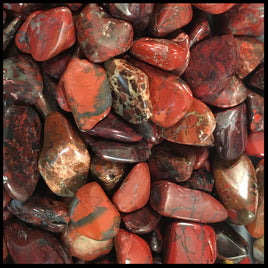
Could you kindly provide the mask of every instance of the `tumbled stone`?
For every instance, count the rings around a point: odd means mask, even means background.
[[[252,76],[249,81],[249,84],[262,91],[264,90],[264,62],[262,62],[256,69],[256,71]]]
[[[125,119],[127,121],[133,124],[138,124],[149,119],[152,115],[152,106],[150,98],[149,83],[147,75],[141,70],[137,68],[130,63],[124,59],[113,59],[109,61],[106,61],[104,65],[108,75],[110,84],[113,92],[113,101],[112,105],[115,112]]]
[[[113,204],[109,199],[104,191],[98,183],[94,181],[84,184],[77,192],[76,192],[69,205],[70,224],[71,223],[76,231],[83,235],[95,240],[108,240],[114,237],[117,233],[119,229],[121,218],[119,212]]]
[[[215,183],[214,182],[215,190],[220,200],[224,205],[228,212],[228,219],[232,224],[239,225],[244,225],[249,223],[253,221],[255,217],[257,209],[258,197],[257,181],[254,167],[251,161],[244,152],[239,158],[232,160],[224,160],[220,158],[216,155],[212,160],[212,172],[214,177]]]
[[[127,231],[121,228],[120,228],[118,233],[117,234],[114,239],[114,244],[117,262],[117,264],[152,264],[153,262],[152,258],[152,254],[149,246],[145,240],[138,235]]]
[[[254,263],[259,264],[264,264],[264,234],[263,236],[255,241],[253,245],[253,249]]]
[[[131,24],[127,21],[114,18],[104,11],[102,7],[95,3],[88,3],[79,14],[76,23],[76,28],[77,38],[83,52],[89,61],[97,63],[98,62],[103,62],[111,58],[124,53],[129,49],[133,40],[133,28]]]
[[[162,37],[186,25],[191,21],[193,14],[192,8],[191,4],[187,3],[156,3],[154,9],[149,25],[149,30],[153,36],[158,37]]]
[[[193,102],[191,106],[187,112],[181,120],[173,126],[163,129],[163,137],[167,140],[176,143],[180,143],[190,145],[207,146],[213,144],[213,139],[211,137],[216,126],[216,121],[214,115],[210,109],[205,103],[198,99],[193,97]],[[208,141],[208,143],[205,142]]]
[[[245,153],[251,156],[260,157],[264,157],[264,131],[260,131],[258,132],[250,132],[247,142],[245,150]]]
[[[3,134],[3,185],[8,194],[13,198],[22,201],[26,201],[34,192],[40,176],[38,168],[38,159],[41,149],[41,137],[42,127],[40,119],[36,111],[29,107],[25,106],[11,105],[5,112],[3,118],[3,125],[4,129]]]
[[[92,63],[85,59],[72,58],[67,67],[58,84],[58,87],[61,87],[68,102],[68,106],[72,112],[77,125],[83,131],[89,130],[105,117],[107,116],[111,109],[112,99],[111,92],[107,77],[104,68],[97,64]]]
[[[71,264],[72,260],[65,249],[60,242],[54,235],[47,231],[32,227],[26,224],[21,221],[13,219],[15,220],[7,222],[4,227],[4,237],[6,241],[9,254],[11,255],[13,263],[16,264]]]
[[[192,146],[192,147],[195,152],[196,157],[195,162],[193,168],[195,170],[199,169],[203,166],[204,162],[208,159],[209,155],[209,147],[201,146],[203,147],[197,146]]]
[[[129,213],[145,206],[149,199],[150,194],[151,182],[149,167],[146,162],[140,162],[133,167],[126,177],[121,183],[119,187],[115,192],[112,198],[113,203],[117,208],[121,212]]]
[[[8,14],[12,14],[14,16],[24,19],[33,12],[39,9],[42,9],[44,5],[43,3],[3,3],[3,8],[8,11]]]
[[[237,4],[233,3],[200,3],[193,3],[192,5],[205,12],[212,14],[220,14],[225,12],[231,8],[235,5]]]
[[[158,223],[154,229],[149,233],[145,236],[145,238],[151,249],[151,251],[158,253],[161,253],[163,248],[163,237],[161,227],[161,221],[158,221]]]
[[[210,195],[202,191],[190,189],[168,181],[160,180],[152,183],[151,187],[150,202],[150,206],[160,214],[164,216],[178,219],[187,220],[204,223],[218,222],[226,219],[228,215],[227,211],[223,205],[220,202]]]
[[[65,117],[65,116],[58,112],[52,112],[47,117],[45,121],[44,132],[44,139],[43,146],[38,163],[39,170],[44,180],[52,192],[59,196],[68,197],[72,197],[79,188],[86,183],[90,162],[90,156],[84,143],[81,139],[77,131]]]
[[[163,259],[163,263],[170,264],[212,264],[215,262],[217,253],[216,240],[215,232],[211,226],[207,225],[189,222],[181,222],[175,221],[167,225],[164,235]]]

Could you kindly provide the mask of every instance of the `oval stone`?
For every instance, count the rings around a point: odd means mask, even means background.
[[[193,6],[197,7],[199,9],[208,13],[216,15],[216,14],[220,14],[225,12],[231,8],[236,4],[234,3],[219,3],[221,4],[215,3],[193,3]]]
[[[247,142],[245,150],[245,153],[251,156],[260,157],[264,157],[264,131],[260,131],[258,132],[250,132]]]
[[[217,156],[212,159],[212,171],[214,178],[215,182],[214,186],[216,191],[219,198],[226,208],[228,212],[228,219],[232,224],[239,225],[244,225],[249,223],[253,221],[255,217],[257,209],[258,196],[257,181],[254,167],[251,161],[244,152],[239,158],[232,160],[223,160]]]

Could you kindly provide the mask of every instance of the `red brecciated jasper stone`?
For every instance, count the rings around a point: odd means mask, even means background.
[[[151,207],[155,210],[160,214],[167,217],[205,223],[219,222],[225,220],[228,216],[227,210],[225,208],[220,202],[210,195],[202,191],[187,188],[179,185],[175,183],[163,180],[159,180],[152,183],[151,187],[150,202]]]
[[[215,232],[211,226],[207,225],[189,222],[185,222],[175,221],[176,222],[169,223],[165,231],[164,236],[163,259],[163,263],[170,264],[212,264],[216,261],[217,251],[216,237]]]
[[[251,161],[244,152],[239,158],[232,160],[224,160],[216,155],[212,160],[212,172],[215,181],[214,185],[215,189],[220,201],[224,204],[228,212],[228,219],[232,224],[239,225],[244,225],[249,223],[253,221],[255,217],[257,209],[258,197],[257,181],[254,167]]]
[[[94,3],[90,3],[84,7],[78,16],[76,23],[77,37],[79,43],[86,57],[92,62],[103,62],[111,58],[124,53],[129,49],[133,40],[133,29],[132,25],[128,22],[123,20],[113,18],[101,8],[98,4]]]
[[[156,3],[154,9],[149,25],[149,29],[154,37],[162,37],[188,24],[191,20],[193,15],[192,8],[191,4],[187,3]]]
[[[99,241],[95,240],[83,235],[76,231],[76,230],[70,223],[62,234],[62,239],[69,252],[70,255],[75,257],[81,260],[87,261],[91,261],[103,256],[109,253],[111,250],[113,246],[113,240],[112,238],[107,240],[101,241]]]
[[[162,216],[155,211],[148,205],[145,206],[135,211],[128,213],[121,213],[121,217],[124,224],[124,227],[129,231],[138,234],[146,234],[151,232],[156,227]]]
[[[145,234],[145,238],[150,247],[152,251],[157,253],[161,253],[163,248],[163,243],[162,226],[161,221],[159,221],[155,228],[149,233],[146,236]]]
[[[212,3],[193,3],[192,5],[205,12],[212,14],[220,14],[225,12],[231,8],[236,4],[234,3],[216,3],[218,4]]]
[[[4,128],[3,135],[3,185],[10,196],[11,197],[21,201],[27,200],[34,192],[40,176],[38,168],[38,159],[41,148],[41,135],[42,127],[40,119],[36,111],[29,107],[23,106],[12,105],[4,112],[3,123]]]
[[[156,124],[162,127],[168,127],[172,126],[182,119],[190,108],[192,104],[193,100],[193,96],[190,87],[181,78],[177,76],[164,71],[132,58],[130,61],[132,63],[138,68],[145,72],[149,79],[149,83],[150,99],[152,103],[152,111],[153,115],[150,119]]]
[[[206,160],[208,159],[209,153],[209,147],[203,147],[197,146],[193,146],[193,150],[194,150],[196,154],[196,158],[195,163],[193,167],[194,170],[200,169],[203,165]]]
[[[135,34],[141,34],[145,29],[148,25],[155,4],[153,3],[109,3],[109,8],[110,14],[114,17],[125,20],[131,23],[134,29]]]
[[[91,129],[87,132],[87,133],[94,136],[97,136],[108,139],[115,140],[123,142],[136,142],[142,140],[143,136],[139,134],[125,121],[114,113],[110,112],[105,118],[98,123]]]
[[[249,127],[251,131],[256,132],[260,131],[264,131],[264,97],[252,91],[250,91],[247,97],[246,103],[247,107],[247,111]]]
[[[250,79],[249,84],[263,91],[264,89],[264,62],[263,62],[256,68],[256,72],[254,72],[254,73]]]
[[[89,130],[93,127],[110,112],[112,100],[110,86],[105,71],[102,66],[92,63],[85,59],[72,58],[59,82],[58,87],[61,87],[68,102],[68,106],[71,110],[77,125],[83,131]]]
[[[58,239],[51,233],[47,231],[32,227],[18,220],[13,219],[13,220],[5,223],[4,228],[4,237],[6,241],[7,245],[8,251],[12,259],[15,264],[71,264],[72,260]]]
[[[21,18],[24,20],[26,19],[28,15],[29,15],[33,12],[44,7],[44,4],[42,3],[3,3],[3,7],[10,15]]]
[[[260,41],[253,37],[245,36],[238,37],[240,36],[236,37],[235,38],[237,42],[237,43],[239,55],[238,65],[236,71],[235,71],[238,76],[242,79],[252,72],[260,63],[263,60],[264,56],[264,42]]]
[[[166,71],[171,71],[184,65],[187,61],[188,51],[182,46],[176,42],[166,39],[153,38],[149,37],[143,37],[133,42],[130,49],[130,53],[135,57],[145,62],[155,66]]]
[[[264,158],[257,164],[256,169],[256,173],[258,188],[259,193],[258,204],[257,213],[256,211],[255,219],[250,223],[246,225],[245,226],[247,230],[251,236],[258,239],[264,235]]]
[[[213,144],[213,139],[210,138],[216,126],[216,121],[214,115],[210,109],[205,103],[198,99],[193,97],[193,101],[191,106],[187,112],[184,116],[179,122],[172,126],[167,128],[163,128],[163,137],[167,140],[176,143],[180,143],[190,145],[207,146]]]
[[[90,164],[90,155],[83,141],[80,137],[77,131],[71,124],[64,115],[58,112],[51,112],[45,119],[43,147],[39,157],[38,164],[39,170],[43,178],[47,185],[54,194],[64,197],[72,197],[79,188],[86,183]]]
[[[73,19],[72,14],[69,8],[65,7],[57,7],[52,9],[44,11],[32,18],[27,30],[27,41],[29,45],[31,54],[36,61],[44,61],[49,59],[57,55],[65,50],[69,48],[75,43],[76,39],[75,31],[75,27],[73,23]]]
[[[238,35],[255,36],[259,36],[264,34],[264,3],[238,3],[226,12],[216,17],[215,23],[218,34],[229,34]]]
[[[83,235],[95,240],[108,240],[114,237],[118,232],[121,219],[119,212],[113,204],[109,199],[104,191],[101,187],[97,182],[92,181],[82,186],[75,194],[69,205],[70,222],[74,227],[76,231]]]
[[[232,108],[226,109],[215,114],[216,122],[216,127],[213,133],[215,140],[215,148],[219,156],[223,159],[231,160],[236,158],[240,156],[244,152],[247,142],[248,135],[247,132],[247,111],[245,101],[239,105]]]
[[[135,165],[131,170],[126,177],[121,183],[119,187],[115,192],[112,198],[114,204],[120,212],[128,213],[136,210],[141,208],[145,206],[149,199],[150,193],[151,183],[149,167],[146,162],[142,162]]]
[[[121,228],[120,228],[118,233],[117,234],[114,239],[114,244],[116,255],[117,263],[120,264],[152,264],[153,262],[152,258],[152,254],[149,246],[145,240],[143,238],[136,234],[127,231]]]
[[[64,88],[62,87],[58,84],[57,83],[55,88],[56,94],[56,100],[58,104],[61,109],[67,112],[72,112],[67,101],[65,94]]]
[[[264,157],[264,131],[261,131],[257,132],[250,132],[250,134],[249,134],[246,146],[245,151],[246,154],[257,157]]]
[[[65,5],[69,7],[72,11],[76,11],[77,10],[81,7],[83,3],[62,3]]]

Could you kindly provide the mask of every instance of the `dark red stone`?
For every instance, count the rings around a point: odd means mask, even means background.
[[[13,260],[14,264],[71,264],[72,260],[63,246],[62,246],[60,241],[56,238],[50,232],[33,227],[31,227],[24,223],[18,220],[13,220],[6,223],[4,227],[4,237],[6,241],[8,250]]]
[[[217,254],[217,249],[215,232],[211,226],[207,225],[189,222],[181,222],[175,221],[167,225],[164,235],[163,259],[163,263],[170,264],[212,264],[215,262]]]
[[[195,163],[193,167],[194,170],[200,169],[203,165],[206,160],[208,159],[209,155],[209,147],[201,146],[203,147],[197,146],[192,146],[192,147],[196,154],[196,158]]]
[[[86,5],[80,13],[76,22],[76,28],[77,38],[82,50],[87,58],[92,62],[103,62],[111,58],[124,53],[129,49],[133,40],[133,29],[132,25],[128,22],[123,20],[113,18],[101,8],[97,3],[91,3]]]
[[[256,72],[254,72],[254,73],[250,79],[249,84],[263,91],[264,89],[264,64],[263,62],[256,68]]]
[[[257,157],[264,157],[264,131],[261,131],[257,132],[250,132],[250,134],[249,134],[246,146],[245,151],[246,154]]]
[[[147,235],[146,236],[145,238],[149,245],[151,249],[151,251],[158,253],[162,252],[163,246],[163,238],[161,225],[161,221],[159,221],[155,228]]]
[[[8,194],[13,198],[23,201],[27,200],[33,193],[39,179],[40,175],[38,168],[38,159],[41,148],[41,133],[42,129],[41,122],[37,113],[31,107],[12,105],[5,111],[3,121],[4,130],[3,135],[3,184]]]
[[[23,20],[27,18],[27,16],[31,14],[33,12],[39,9],[42,9],[44,5],[43,3],[3,3],[3,7],[8,13],[9,14],[13,15],[13,16],[22,18]]]
[[[240,156],[244,151],[246,147],[248,135],[247,134],[247,114],[246,105],[247,104],[243,103],[239,105],[232,108],[226,109],[222,111],[215,114],[216,122],[216,127],[213,133],[215,140],[215,148],[218,154],[222,159],[231,160],[236,158]]]
[[[199,9],[203,10],[205,12],[212,14],[220,14],[225,12],[231,8],[235,5],[237,4],[233,3],[199,3],[193,3],[192,5],[198,8]]]

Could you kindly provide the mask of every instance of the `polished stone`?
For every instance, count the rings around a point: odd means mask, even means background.
[[[237,4],[233,3],[215,3],[193,3],[193,6],[198,7],[196,8],[200,9],[205,12],[216,15],[219,14],[223,13],[230,9],[231,8],[235,5]]]
[[[260,131],[258,132],[250,132],[247,142],[245,150],[245,153],[251,156],[260,157],[264,157],[264,131]]]

